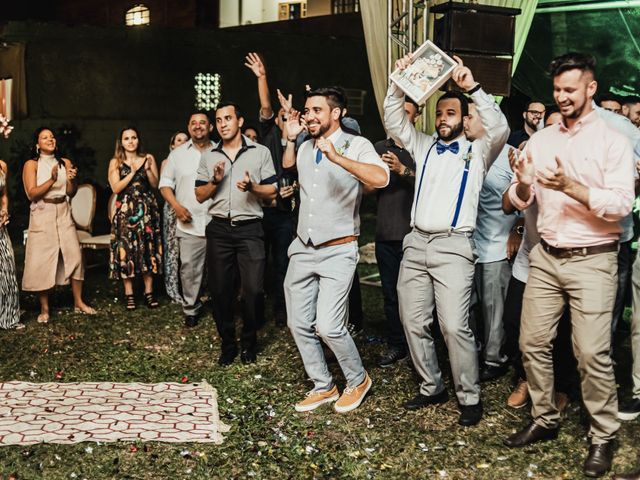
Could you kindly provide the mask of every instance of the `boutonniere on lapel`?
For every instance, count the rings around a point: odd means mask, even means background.
[[[471,150],[471,147],[469,147],[469,148],[465,154],[463,156],[463,160],[465,165],[465,169],[469,169],[469,165],[473,158],[473,154]]]
[[[336,149],[336,151],[340,156],[344,156],[345,152],[349,149],[350,145],[350,141],[348,139],[342,146]]]

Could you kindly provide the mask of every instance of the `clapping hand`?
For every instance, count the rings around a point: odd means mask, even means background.
[[[305,130],[306,125],[299,111],[291,109],[289,113],[288,118],[286,123],[287,137],[290,141],[295,141],[298,135]]]
[[[389,166],[390,171],[400,175],[404,172],[405,167],[400,161],[396,155],[389,150],[381,155],[381,159]]]
[[[453,57],[459,65],[454,68],[452,75],[452,78],[459,87],[465,91],[471,90],[477,83],[475,80],[471,71],[468,67],[464,66],[464,64],[461,58],[455,55]]]
[[[531,152],[530,150],[526,152],[526,155],[520,155],[520,157],[515,163],[513,167],[514,172],[519,183],[528,186],[532,185],[534,183],[536,176],[536,172],[535,167],[532,156]]]
[[[52,168],[51,173],[51,177],[50,177],[54,182],[54,184],[57,180],[58,179],[59,165],[56,163]]]
[[[132,163],[132,171],[136,173],[139,169],[143,167],[147,160],[147,158],[145,157],[137,157]]]
[[[266,75],[266,70],[262,61],[259,55],[255,51],[247,54],[245,58],[245,66],[249,68],[256,75],[257,79]]]
[[[243,179],[237,182],[237,187],[240,191],[244,192],[248,192],[252,190],[252,183],[250,175],[248,171],[245,171],[245,175],[244,175]]]
[[[215,185],[221,182],[224,176],[225,172],[225,161],[221,160],[214,165],[213,176],[212,181]]]
[[[546,172],[537,171],[536,176],[539,184],[543,187],[558,191],[565,191],[572,181],[571,178],[565,175],[564,165],[558,156],[555,157],[557,168],[555,169],[549,169],[548,167]]]
[[[280,189],[279,191],[280,197],[284,199],[289,197],[293,195],[296,189],[297,191],[298,187],[298,184],[295,180],[292,185],[285,186],[281,188]]]
[[[74,166],[72,165],[71,167],[67,169],[67,181],[72,181],[76,178],[78,169]]]

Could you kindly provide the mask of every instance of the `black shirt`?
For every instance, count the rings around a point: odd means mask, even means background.
[[[284,148],[282,144],[282,132],[275,122],[275,114],[267,120],[261,118],[259,123],[260,127],[260,135],[263,145],[268,148],[271,153],[278,183],[278,190],[284,186],[292,185],[297,179],[297,173],[293,170],[284,170],[282,164],[282,160],[284,152]],[[291,202],[298,194],[283,200],[278,193],[276,197],[276,204],[275,209],[285,212],[291,212],[295,206],[299,204],[299,201]]]
[[[413,202],[415,177],[411,176],[404,178],[391,171],[389,183],[385,188],[377,190],[376,241],[402,241],[404,237],[411,229],[410,224],[411,210]],[[415,171],[415,162],[407,151],[397,146],[391,138],[377,142],[374,146],[376,151],[380,155],[389,151],[395,154],[403,165]]]
[[[526,133],[527,132],[523,129],[515,131],[513,133],[512,131],[509,137],[507,143],[515,148],[519,148],[522,143],[529,140],[530,136]]]

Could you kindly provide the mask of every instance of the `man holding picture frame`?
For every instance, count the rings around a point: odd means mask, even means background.
[[[392,82],[384,104],[384,124],[390,137],[416,160],[416,184],[411,216],[412,231],[404,238],[403,248],[404,252],[398,284],[400,314],[414,365],[422,380],[418,395],[404,404],[405,409],[414,410],[430,405],[445,403],[448,399],[437,358],[432,332],[433,310],[437,307],[439,324],[448,348],[452,373],[461,414],[458,423],[464,426],[473,426],[481,420],[483,411],[481,403],[477,353],[473,334],[468,323],[470,298],[474,275],[474,265],[477,258],[471,237],[475,227],[479,195],[484,177],[507,141],[509,129],[506,119],[492,97],[484,92],[460,58],[454,57],[458,64],[452,71],[453,81],[473,99],[486,133],[483,137],[470,142],[464,135],[464,123],[468,113],[468,99],[463,93],[453,91],[447,92],[438,100],[436,108],[436,135],[431,136],[417,130],[407,119],[403,108],[404,92]],[[401,72],[411,66],[413,55],[407,55],[395,64]]]

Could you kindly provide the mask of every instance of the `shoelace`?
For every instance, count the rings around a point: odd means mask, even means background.
[[[343,393],[348,395],[352,393],[355,389],[356,388],[346,387]]]

